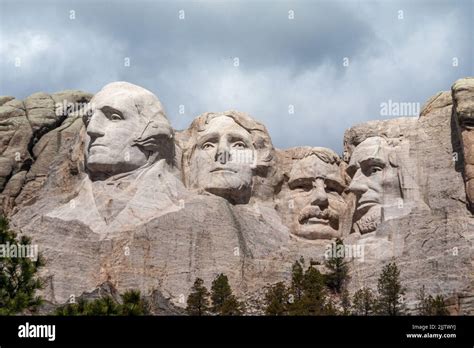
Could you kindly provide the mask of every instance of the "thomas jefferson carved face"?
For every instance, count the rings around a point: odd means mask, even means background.
[[[282,189],[283,198],[278,205],[278,210],[282,212],[283,221],[290,229],[291,233],[307,239],[329,239],[341,236],[340,227],[340,217],[346,209],[347,205],[342,196],[345,186],[344,173],[340,166],[341,162],[337,154],[331,150],[323,148],[295,148],[288,151],[292,151],[292,166],[288,176],[288,182]]]
[[[86,125],[85,156],[87,168],[90,174],[94,176],[109,176],[134,170],[146,164],[152,151],[146,146],[140,146],[137,142],[145,132],[149,133],[154,128],[155,140],[160,133],[165,137],[169,137],[171,130],[157,98],[150,92],[138,86],[123,82],[117,82],[106,86],[91,99],[89,115],[84,121]]]
[[[356,194],[357,199],[356,208],[353,220],[360,232],[362,234],[374,231],[382,219],[382,208],[386,206],[394,206],[402,199],[400,183],[398,173],[398,165],[395,160],[395,152],[383,137],[370,137],[356,147],[350,161],[348,172],[352,179],[349,190]]]
[[[223,197],[234,203],[246,201],[250,192],[252,181],[252,169],[255,156],[251,133],[237,123],[230,117],[223,115],[210,119],[210,120],[203,131],[199,132],[197,137],[194,151],[191,158],[190,169],[190,179],[192,187],[202,188],[209,192]]]

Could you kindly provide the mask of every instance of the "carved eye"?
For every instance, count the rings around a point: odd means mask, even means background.
[[[119,115],[115,113],[114,113],[110,115],[110,120],[114,121],[118,121],[122,120],[122,117]]]
[[[210,143],[211,142],[207,142],[203,144],[201,148],[205,150],[208,150],[214,148],[214,144]]]
[[[382,171],[382,167],[378,166],[373,166],[369,168],[369,174],[371,175],[376,173]]]
[[[311,190],[312,188],[312,186],[308,185],[300,184],[293,186],[292,190],[298,192],[307,192]]]
[[[235,142],[232,146],[233,148],[237,148],[242,149],[247,147],[245,143],[241,141],[239,141]]]

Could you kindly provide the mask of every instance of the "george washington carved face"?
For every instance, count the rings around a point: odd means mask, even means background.
[[[132,171],[147,164],[152,158],[156,158],[156,152],[161,152],[161,157],[165,157],[170,150],[169,142],[173,133],[164,113],[161,104],[153,94],[145,89],[125,82],[116,82],[105,86],[101,91],[94,96],[90,103],[90,109],[88,115],[84,119],[86,126],[85,149],[85,158],[88,171],[92,177],[106,177],[117,174]]]

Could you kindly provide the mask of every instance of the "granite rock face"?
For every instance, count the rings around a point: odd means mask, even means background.
[[[472,96],[474,93],[474,78],[468,78],[457,81],[452,87],[452,96],[454,105],[453,112],[455,116],[456,124],[462,145],[464,164],[464,177],[466,185],[466,192],[471,211],[474,211],[474,126],[474,100],[472,100]]]
[[[290,278],[291,264],[302,256],[322,263],[335,237],[342,238],[351,255],[349,292],[353,292],[363,286],[374,287],[383,265],[394,261],[399,265],[409,307],[414,308],[416,292],[423,286],[428,292],[445,296],[453,314],[474,314],[473,261],[474,218],[472,214],[473,192],[471,122],[474,99],[473,78],[456,81],[451,92],[440,92],[426,103],[419,116],[368,122],[348,129],[344,137],[344,153],[340,156],[329,149],[305,146],[283,150],[274,148],[267,128],[249,115],[238,111],[206,113],[197,117],[186,131],[173,131],[159,100],[149,90],[124,82],[110,83],[94,96],[76,90],[52,94],[36,93],[22,102],[10,97],[0,97],[0,180],[2,212],[9,217],[13,228],[31,237],[48,263],[41,275],[48,281],[42,295],[52,303],[64,303],[69,297],[90,293],[106,282],[121,292],[134,287],[149,295],[156,294],[182,308],[196,276],[202,278],[207,287],[218,273],[226,273],[236,294],[252,303],[258,300],[265,285]],[[250,306],[251,313],[259,313],[258,308]]]

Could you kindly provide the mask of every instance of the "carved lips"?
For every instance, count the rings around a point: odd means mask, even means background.
[[[318,206],[307,206],[302,210],[298,216],[298,222],[302,225],[324,224],[325,226],[331,222],[337,225],[339,218],[338,214],[333,210],[328,208],[322,211]]]

